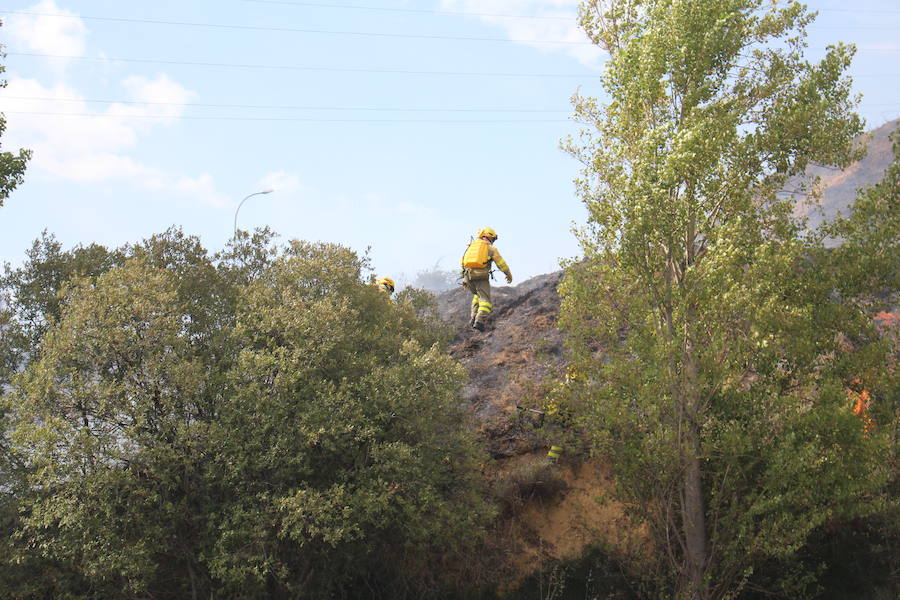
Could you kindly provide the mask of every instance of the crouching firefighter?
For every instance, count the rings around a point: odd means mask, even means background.
[[[483,228],[476,233],[476,238],[469,245],[462,258],[461,263],[463,270],[463,286],[470,291],[473,295],[470,313],[470,323],[473,328],[479,331],[484,331],[486,321],[492,311],[490,278],[492,263],[496,264],[499,269],[505,274],[507,283],[512,283],[512,277],[511,272],[507,264],[493,244],[498,238],[497,232],[490,228]]]

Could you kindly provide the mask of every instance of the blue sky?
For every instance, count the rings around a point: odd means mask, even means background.
[[[95,242],[111,246],[137,241],[177,224],[215,251],[232,235],[236,207],[246,195],[271,187],[275,192],[250,198],[239,211],[238,224],[243,230],[267,224],[286,238],[335,241],[361,251],[370,246],[375,270],[403,281],[434,265],[453,270],[472,232],[485,225],[498,229],[500,248],[518,280],[557,269],[559,258],[578,255],[570,228],[586,216],[572,186],[579,165],[559,149],[559,140],[578,129],[569,118],[572,92],[600,95],[598,76],[604,57],[575,26],[576,0],[315,0],[181,0],[129,1],[7,0],[0,11],[8,87],[0,92],[0,109],[8,118],[3,150],[27,147],[36,152],[23,184],[0,209],[0,260],[20,264],[27,246],[46,228],[67,246]],[[810,30],[808,58],[816,59],[830,42],[854,42],[860,48],[850,74],[863,99],[860,110],[870,129],[900,116],[900,5],[894,0],[859,0],[852,5],[836,0],[809,2],[821,14]]]

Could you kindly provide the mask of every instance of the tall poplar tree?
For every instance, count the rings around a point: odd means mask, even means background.
[[[592,40],[610,54],[601,79],[609,102],[575,95],[576,118],[586,125],[581,137],[567,142],[567,149],[585,165],[577,188],[589,211],[589,223],[579,234],[586,259],[567,270],[562,321],[569,333],[579,385],[569,386],[586,410],[587,422],[599,445],[614,458],[620,492],[655,535],[655,548],[666,573],[663,595],[699,599],[729,597],[750,580],[755,564],[796,552],[811,530],[837,515],[864,510],[868,496],[885,480],[874,459],[884,442],[877,431],[868,436],[847,402],[846,384],[886,359],[866,315],[835,300],[813,257],[821,244],[794,219],[787,189],[814,192],[815,182],[803,177],[810,163],[845,166],[857,156],[852,142],[862,129],[845,72],[855,49],[838,43],[816,64],[804,59],[805,29],[813,18],[800,3],[756,0],[589,0],[581,6],[581,24]]]

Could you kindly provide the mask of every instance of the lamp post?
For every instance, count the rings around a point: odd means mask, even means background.
[[[241,207],[246,200],[256,195],[267,194],[271,193],[274,190],[270,189],[267,189],[253,193],[252,193],[243,198],[243,200],[239,204],[235,212],[234,219],[234,234],[236,237],[237,227],[237,219],[238,213]]]

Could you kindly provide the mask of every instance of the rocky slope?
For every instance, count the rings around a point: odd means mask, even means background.
[[[470,376],[464,394],[481,426],[491,434],[487,437],[489,451],[495,457],[510,456],[535,449],[540,442],[536,437],[516,430],[517,408],[544,379],[562,367],[562,335],[558,329],[559,299],[556,289],[562,274],[558,272],[536,277],[516,286],[493,287],[492,292],[494,311],[489,330],[483,333],[472,330],[468,325],[471,294],[462,287],[439,295],[439,309],[444,320],[453,325],[457,333],[450,353],[467,368]]]
[[[540,415],[522,409],[540,405],[541,387],[560,377],[564,368],[563,337],[557,326],[560,304],[557,288],[562,271],[532,278],[516,286],[493,287],[492,292],[494,311],[489,330],[480,334],[467,325],[472,295],[461,287],[438,295],[440,315],[456,329],[450,352],[468,369],[469,377],[464,393],[476,425],[493,460],[484,469],[503,510],[494,538],[488,542],[497,563],[491,565],[511,587],[549,561],[574,559],[600,540],[606,548],[627,552],[642,544],[645,533],[628,525],[621,505],[609,499],[612,480],[607,466],[567,447],[560,462],[553,462],[546,456],[550,444],[556,442],[552,425],[541,426]]]

